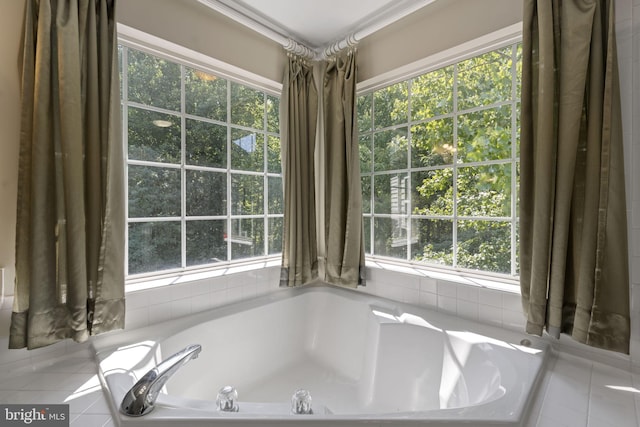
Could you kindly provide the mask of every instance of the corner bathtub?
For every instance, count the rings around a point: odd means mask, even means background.
[[[522,425],[548,352],[541,344],[526,347],[518,344],[525,336],[410,305],[324,285],[315,285],[297,289],[288,289],[153,326],[104,337],[95,343],[100,378],[116,422],[120,425],[181,426],[302,425],[418,425]],[[118,409],[125,394],[149,369],[190,344],[202,344],[200,357],[183,366],[169,380],[156,402],[156,408],[149,414],[135,418],[124,416]],[[239,412],[220,412],[215,408],[218,389],[227,385],[237,388]],[[291,414],[291,395],[300,388],[310,391],[314,413],[310,415]]]

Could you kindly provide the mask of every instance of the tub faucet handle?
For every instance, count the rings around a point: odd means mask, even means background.
[[[219,390],[216,401],[218,411],[229,412],[238,412],[239,408],[236,402],[238,398],[238,392],[234,387],[230,386],[224,386]]]
[[[293,414],[313,414],[311,404],[312,400],[309,391],[302,389],[297,389],[294,393],[291,399],[291,410]]]

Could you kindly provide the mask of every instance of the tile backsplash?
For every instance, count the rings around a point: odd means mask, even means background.
[[[367,262],[367,287],[359,287],[358,291],[398,301],[430,308],[473,321],[522,332],[526,323],[521,306],[519,288],[517,284],[467,277],[398,265]],[[125,329],[133,329],[207,310],[215,307],[279,290],[280,268],[278,263],[263,263],[248,266],[232,267],[211,272],[186,275],[179,278],[157,280],[152,283],[133,284],[127,286]],[[48,347],[34,350],[7,350],[12,297],[8,297],[0,309],[0,367],[10,370],[12,365],[29,358],[34,367],[71,353],[91,352],[90,341],[80,344],[66,340]],[[594,358],[611,362],[611,355],[573,343],[570,338],[564,338],[559,341],[552,341],[578,353],[587,353]],[[616,365],[629,365],[631,359],[612,356]]]
[[[482,283],[471,278],[457,276],[453,274],[430,272],[426,270],[403,267],[389,269],[386,265],[382,267],[377,265],[367,267],[367,286],[358,288],[362,292],[412,304],[429,307],[470,320],[482,322],[509,329],[523,330],[525,322],[521,307],[519,288],[516,284],[503,284],[496,282],[494,288],[487,286],[487,279]]]

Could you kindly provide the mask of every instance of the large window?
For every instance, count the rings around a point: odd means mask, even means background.
[[[127,158],[128,200],[128,275],[180,269],[254,257],[262,257],[281,252],[282,228],[282,187],[278,114],[280,99],[263,91],[124,46],[120,46],[122,112]]]
[[[358,122],[359,126],[366,252],[373,255],[460,268],[516,275],[518,271],[517,260],[517,204],[519,157],[518,147],[521,47],[515,44],[456,63],[358,97]]]

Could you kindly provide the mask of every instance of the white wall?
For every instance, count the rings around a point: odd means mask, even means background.
[[[358,46],[358,81],[363,81],[482,36],[522,21],[522,0],[439,0],[363,39]]]
[[[232,65],[278,82],[282,81],[286,55],[282,46],[272,41],[193,0],[127,0],[118,2],[118,22],[191,49]]]

